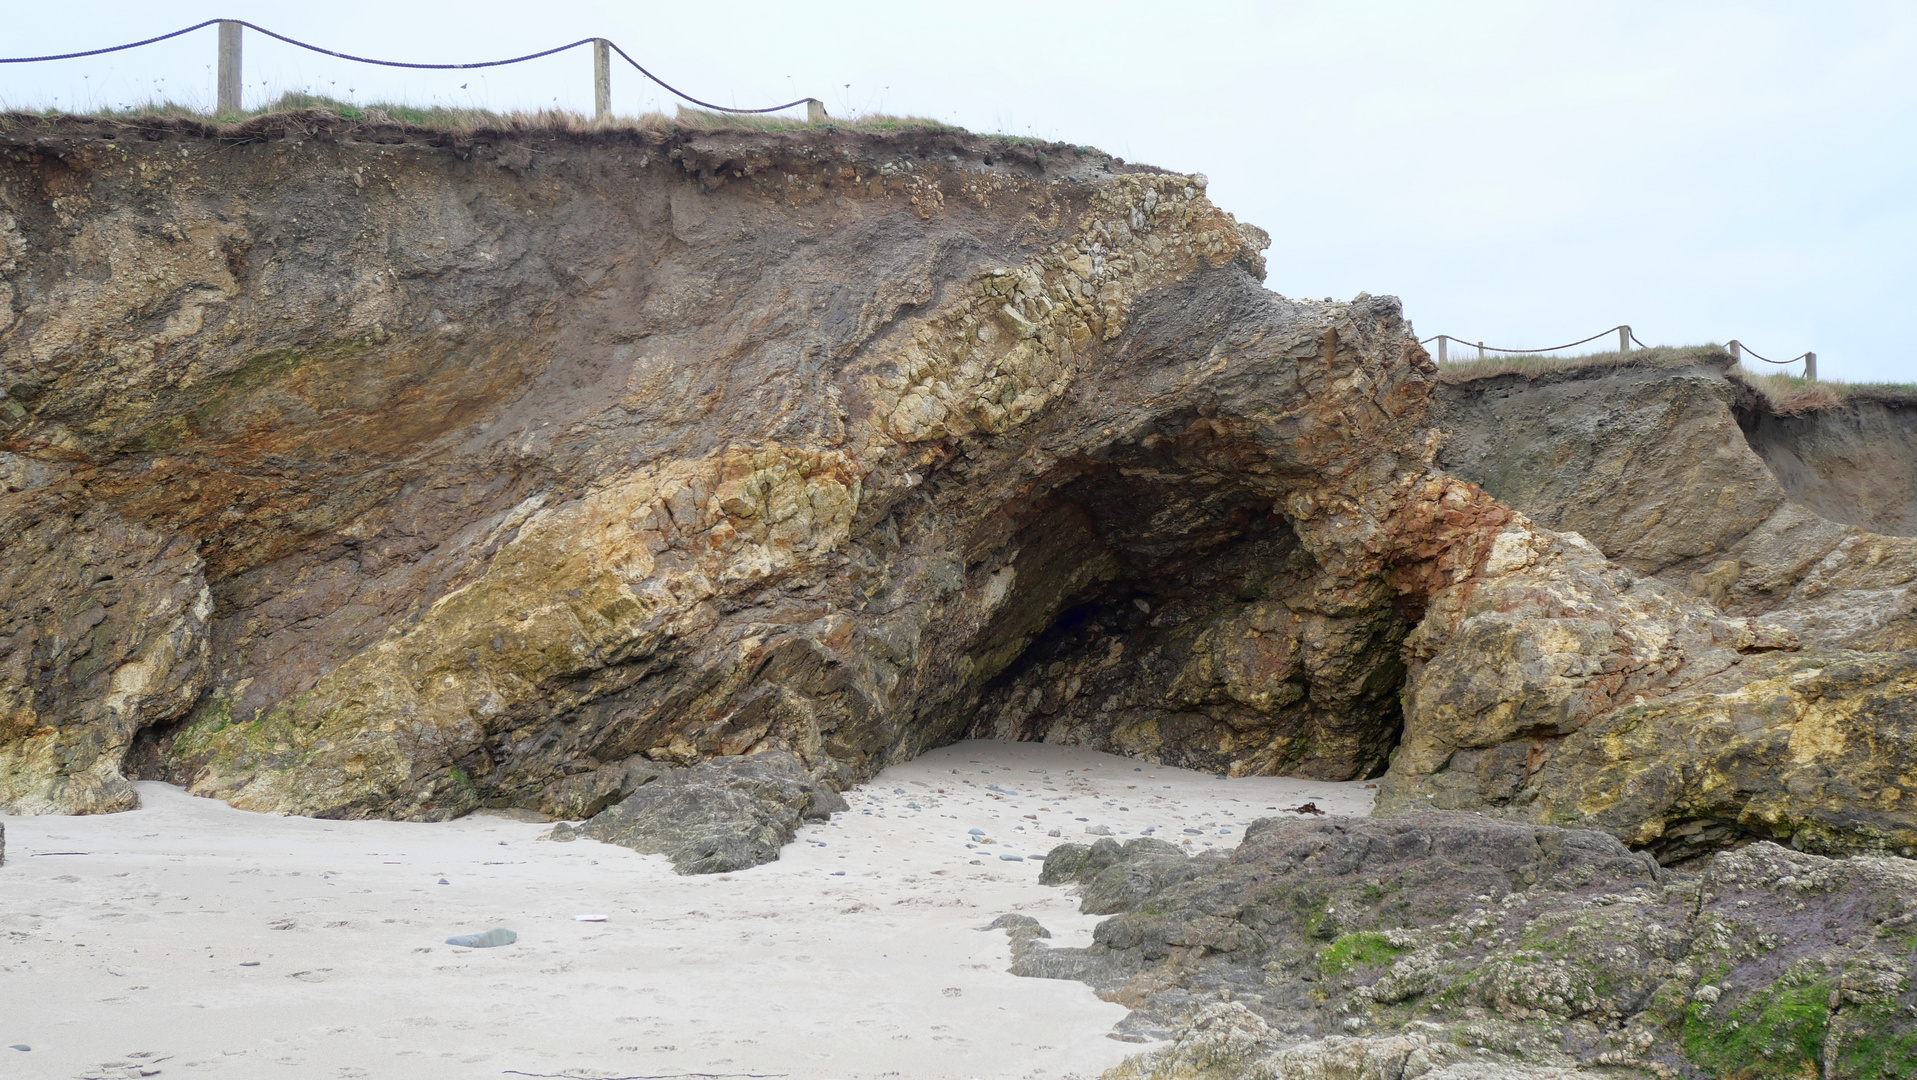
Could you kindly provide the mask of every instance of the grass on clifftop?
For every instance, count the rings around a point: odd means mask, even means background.
[[[1748,369],[1738,369],[1738,376],[1765,396],[1777,413],[1802,412],[1833,408],[1849,403],[1868,402],[1897,406],[1917,406],[1917,383],[1813,381],[1789,374],[1752,372]]]
[[[871,113],[849,118],[831,118],[816,124],[792,116],[740,114],[681,108],[672,117],[658,111],[634,116],[617,115],[602,123],[574,111],[552,109],[501,112],[438,106],[423,107],[387,102],[356,103],[302,92],[288,92],[254,110],[216,116],[207,111],[170,101],[155,101],[122,108],[101,108],[80,113],[58,110],[14,110],[12,115],[54,120],[67,115],[132,121],[149,117],[182,118],[229,124],[274,114],[321,110],[351,121],[398,124],[441,131],[465,132],[486,131],[722,130],[781,131],[823,130],[960,132],[964,129],[926,118]]]
[[[1562,372],[1669,368],[1706,364],[1725,368],[1730,377],[1760,392],[1776,413],[1791,413],[1833,408],[1852,402],[1874,402],[1892,405],[1917,406],[1917,383],[1852,383],[1839,380],[1811,381],[1795,375],[1760,371],[1733,364],[1730,354],[1723,346],[1711,344],[1695,346],[1657,347],[1624,353],[1610,351],[1568,356],[1496,355],[1441,364],[1438,378],[1441,383],[1456,384],[1513,374],[1533,379]]]
[[[1559,372],[1607,369],[1667,368],[1701,364],[1727,366],[1731,363],[1728,351],[1717,345],[1682,347],[1657,347],[1622,353],[1615,350],[1574,355],[1529,355],[1491,354],[1483,359],[1454,360],[1440,366],[1440,382],[1461,383],[1510,374],[1534,378]],[[1460,350],[1469,349],[1454,342],[1453,347]]]

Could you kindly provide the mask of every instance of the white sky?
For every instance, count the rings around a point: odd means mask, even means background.
[[[551,0],[533,4],[222,0],[210,5],[0,0],[0,56],[72,51],[147,37],[215,16],[242,18],[333,49],[390,59],[447,62],[503,58],[593,35],[609,37],[683,91],[746,108],[816,95],[836,114],[877,111],[928,116],[966,127],[1092,144],[1130,160],[1209,175],[1213,200],[1273,234],[1268,285],[1297,297],[1396,293],[1422,336],[1441,332],[1510,347],[1553,346],[1626,321],[1650,344],[1738,339],[1778,359],[1814,349],[1827,379],[1917,381],[1909,306],[1917,281],[1917,9],[1907,2],[1351,2],[1136,4],[1119,1],[985,5],[826,2],[646,4]],[[485,72],[394,72],[321,57],[248,33],[245,48],[249,103],[300,87],[347,97],[511,109],[553,104],[589,111],[591,58],[587,50]],[[0,67],[0,103],[14,107],[118,104],[157,96],[210,104],[216,32],[211,27],[182,39],[98,59]],[[672,108],[664,93],[621,65],[613,76],[617,112]]]

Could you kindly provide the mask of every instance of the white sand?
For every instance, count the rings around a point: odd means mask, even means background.
[[[1226,780],[1082,750],[1036,744],[965,742],[888,770],[848,796],[853,810],[805,829],[777,863],[723,876],[677,877],[664,859],[590,841],[546,842],[550,827],[484,814],[449,823],[337,822],[253,814],[142,782],[143,810],[94,818],[6,818],[8,860],[0,872],[0,1077],[329,1077],[469,1078],[527,1074],[602,1077],[689,1072],[823,1078],[1087,1078],[1143,1047],[1105,1037],[1125,1012],[1078,983],[1011,977],[1005,934],[977,929],[1003,912],[1033,914],[1065,945],[1087,944],[1097,918],[1079,915],[1068,891],[1037,885],[1038,861],[1005,862],[1000,853],[1039,854],[1100,824],[1121,840],[1154,825],[1160,838],[1229,847],[1252,819],[1308,799],[1332,813],[1368,813],[1372,792],[1363,785],[1260,778]],[[443,938],[496,926],[517,930],[517,944],[479,951],[448,947]],[[994,842],[967,848],[972,827]]]

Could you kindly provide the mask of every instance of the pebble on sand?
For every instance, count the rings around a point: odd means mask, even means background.
[[[445,940],[446,945],[469,948],[489,948],[512,944],[517,941],[517,934],[513,930],[502,928],[494,928],[482,933],[474,934],[456,935]]]

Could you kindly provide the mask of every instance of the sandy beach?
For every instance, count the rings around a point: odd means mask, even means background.
[[[950,746],[888,770],[847,795],[851,810],[804,829],[778,862],[729,875],[678,877],[663,858],[590,841],[549,842],[550,826],[487,813],[444,824],[318,820],[247,813],[157,783],[141,783],[142,810],[100,817],[5,817],[8,846],[0,889],[0,1077],[621,1077],[683,1073],[808,1078],[1090,1078],[1143,1046],[1106,1037],[1125,1011],[1077,983],[1011,977],[1005,935],[979,929],[1004,912],[1034,915],[1065,945],[1087,944],[1094,924],[1067,891],[1038,885],[1039,854],[1103,828],[1119,839],[1150,833],[1197,850],[1232,847],[1249,821],[1309,801],[1334,814],[1365,814],[1372,798],[1367,786],[1269,778],[1225,779],[1067,747],[976,741]],[[515,930],[517,943],[488,950],[449,947],[445,937],[497,927]]]

